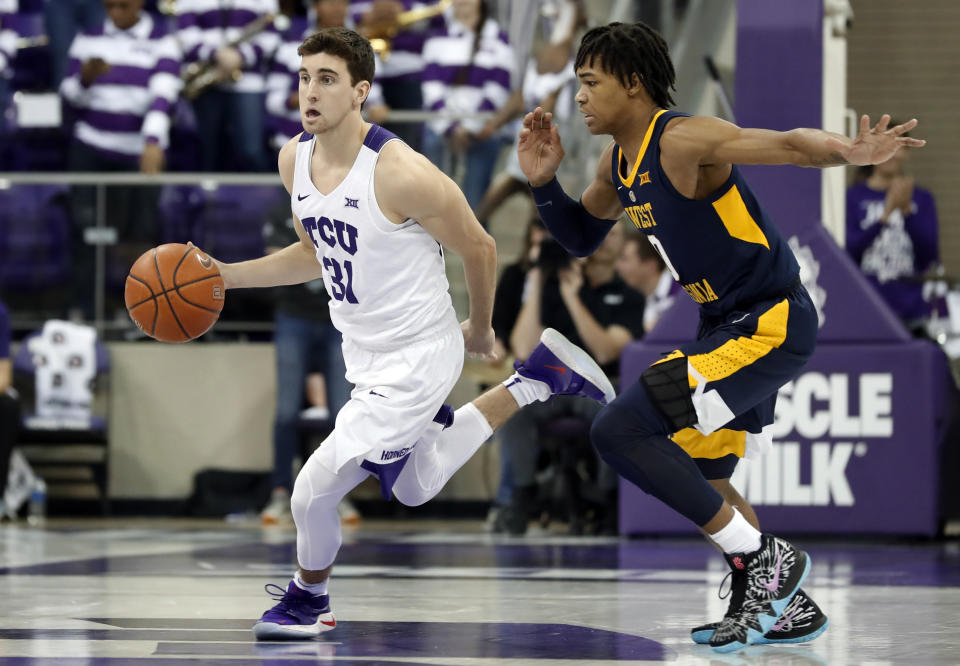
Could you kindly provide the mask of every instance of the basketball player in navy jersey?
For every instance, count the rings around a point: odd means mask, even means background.
[[[673,276],[700,306],[701,321],[696,341],[669,353],[598,415],[590,435],[601,456],[624,477],[695,523],[724,553],[733,573],[729,608],[721,622],[694,629],[693,638],[725,653],[757,642],[800,642],[812,639],[827,627],[826,618],[799,588],[811,565],[806,553],[780,538],[761,533],[751,507],[728,483],[739,457],[761,453],[772,444],[764,426],[772,423],[777,390],[796,376],[813,352],[818,315],[799,279],[799,267],[786,243],[759,205],[736,164],[787,164],[816,167],[884,163],[901,146],[922,146],[925,142],[902,136],[917,125],[916,119],[890,128],[886,114],[874,128],[864,115],[856,140],[812,128],[785,132],[742,128],[713,117],[696,117],[670,110],[675,74],[665,41],[645,24],[612,23],[585,34],[574,64],[581,86],[576,97],[589,132],[613,137],[579,202],[566,195],[554,176],[565,153],[551,115],[538,108],[525,117],[517,150],[545,226],[574,255],[589,256],[624,212],[659,251]]]
[[[443,403],[460,375],[465,350],[478,358],[491,356],[495,339],[491,321],[496,272],[495,241],[480,226],[458,187],[427,160],[381,127],[364,122],[360,113],[374,75],[374,56],[369,42],[351,30],[329,27],[309,37],[300,45],[299,103],[304,130],[279,152],[279,172],[289,193],[299,241],[269,256],[234,264],[218,263],[227,289],[297,284],[322,277],[329,296],[330,320],[342,332],[347,381],[354,385],[350,400],[338,413],[333,433],[305,463],[293,486],[291,509],[297,529],[298,571],[285,589],[271,585],[277,602],[253,627],[257,639],[309,639],[335,626],[327,588],[327,579],[342,541],[337,505],[343,496],[371,474],[379,478],[382,494],[414,507],[432,498],[490,435],[520,407],[556,394],[580,395],[605,404],[615,396],[609,381],[586,353],[552,330],[511,378],[455,411]],[[444,269],[443,248],[451,248],[463,257],[470,317],[460,325],[453,310]]]

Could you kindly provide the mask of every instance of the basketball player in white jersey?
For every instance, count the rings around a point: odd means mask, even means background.
[[[299,95],[303,132],[280,151],[279,170],[290,196],[300,242],[257,260],[219,266],[227,289],[295,284],[322,277],[329,295],[332,322],[342,332],[347,378],[354,386],[350,400],[337,414],[334,431],[306,462],[295,483],[290,503],[297,529],[298,570],[286,590],[272,585],[277,602],[253,627],[258,640],[310,638],[335,626],[327,592],[327,579],[342,541],[337,505],[341,498],[372,473],[379,479],[383,496],[413,506],[427,502],[517,408],[555,394],[576,394],[605,403],[615,397],[611,384],[587,354],[552,330],[511,378],[455,412],[443,403],[462,371],[464,350],[476,357],[491,357],[494,341],[491,319],[496,272],[496,244],[477,221],[458,187],[423,157],[386,130],[363,121],[360,112],[375,71],[370,43],[351,30],[332,27],[307,38],[302,44]],[[462,255],[470,304],[469,319],[457,323],[444,270],[444,246]]]

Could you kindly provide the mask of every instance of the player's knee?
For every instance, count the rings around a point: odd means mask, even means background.
[[[595,448],[602,459],[610,464],[613,457],[625,448],[636,444],[636,440],[628,434],[633,430],[632,424],[633,418],[624,404],[615,401],[595,415],[590,431],[590,438]]]
[[[628,448],[635,448],[643,439],[655,435],[667,435],[670,431],[662,415],[652,401],[646,388],[641,382],[637,382],[597,414],[591,427],[591,439],[596,449],[605,460],[612,453]]]
[[[425,491],[421,488],[413,488],[399,483],[393,486],[394,497],[402,504],[409,507],[414,507],[419,506],[427,502],[435,493],[431,494]]]
[[[301,517],[305,516],[309,506],[312,494],[305,476],[301,473],[294,482],[293,489],[291,496],[291,512],[297,522]]]

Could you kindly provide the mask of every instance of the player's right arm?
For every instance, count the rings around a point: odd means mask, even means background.
[[[300,240],[277,252],[252,260],[228,264],[217,262],[226,288],[270,287],[303,283],[322,277],[322,267],[316,258],[316,249],[314,245],[299,219],[294,216],[294,226]],[[285,187],[289,193],[292,189],[297,145],[301,135],[296,135],[281,149],[278,161],[279,171]]]
[[[452,180],[438,169],[425,157],[399,142],[388,142],[382,151],[375,171],[375,185],[378,203],[386,216],[396,223],[413,218],[441,245],[458,253],[462,257],[469,301],[469,317],[462,325],[467,353],[475,356],[492,358],[495,336],[492,326],[492,313],[496,282],[497,255],[495,241],[478,222],[462,192]]]
[[[579,201],[572,200],[563,190],[556,178],[556,173],[564,154],[557,128],[552,122],[552,114],[539,107],[525,116],[518,144],[518,158],[522,169],[527,177],[540,217],[553,236],[567,251],[576,256],[588,256],[598,248],[623,211],[611,179],[612,142],[599,161],[594,180],[588,187]]]

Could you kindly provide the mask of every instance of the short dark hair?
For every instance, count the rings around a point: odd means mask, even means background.
[[[322,29],[304,39],[297,51],[298,55],[303,56],[325,53],[342,58],[346,63],[351,79],[351,85],[355,85],[361,81],[373,82],[375,71],[374,53],[369,41],[354,31],[343,27],[333,27]]]
[[[644,234],[637,232],[629,232],[625,238],[626,243],[634,243],[636,247],[638,259],[642,262],[649,261],[656,261],[658,267],[661,272],[667,268],[661,254],[656,250],[648,239]]]
[[[616,77],[625,88],[633,84],[632,78],[635,73],[653,101],[658,107],[669,108],[675,104],[669,90],[675,90],[675,72],[666,42],[658,33],[643,22],[629,24],[615,22],[589,30],[584,36],[575,59],[575,70],[585,65],[592,66],[594,58],[600,58],[602,69]]]

